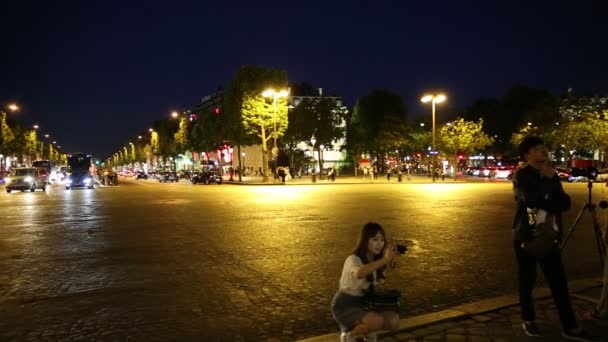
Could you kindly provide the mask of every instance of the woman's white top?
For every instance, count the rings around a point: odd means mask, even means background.
[[[354,255],[350,255],[345,261],[339,284],[339,290],[347,294],[355,296],[363,296],[365,290],[369,289],[370,282],[365,278],[357,278],[356,274],[359,268],[363,266],[363,262],[358,256]],[[374,279],[376,279],[376,271],[373,272]]]

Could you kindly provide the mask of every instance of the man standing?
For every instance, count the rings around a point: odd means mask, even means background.
[[[523,330],[529,336],[540,336],[540,332],[535,322],[535,312],[532,299],[532,292],[536,278],[537,263],[539,264],[551,289],[553,298],[558,311],[563,329],[562,336],[567,339],[579,341],[598,341],[599,339],[591,335],[578,326],[571,304],[566,276],[558,243],[561,238],[562,223],[561,212],[568,210],[570,206],[570,198],[564,191],[555,170],[551,167],[547,150],[542,139],[538,137],[532,136],[524,139],[519,146],[519,154],[526,163],[524,167],[518,170],[513,178],[514,193],[517,206],[513,227],[513,240],[518,269],[519,295]],[[549,217],[555,217],[553,227],[557,232],[557,241],[549,252],[544,257],[537,257],[527,249],[528,245],[533,238],[534,222],[530,222],[529,213],[538,211],[539,215],[542,211]]]

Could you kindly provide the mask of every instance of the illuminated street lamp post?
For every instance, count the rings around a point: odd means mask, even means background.
[[[314,156],[314,148],[316,143],[316,139],[314,136],[314,132],[310,140],[312,146],[311,149],[311,153],[313,162],[312,173],[312,183],[316,183],[316,173],[315,175],[316,164]]]
[[[320,174],[319,176],[320,180],[323,180],[323,152],[325,147],[322,143],[319,147],[320,147],[319,154],[319,160]]]
[[[268,89],[262,93],[262,96],[266,98],[267,97],[272,97],[273,99],[273,106],[274,110],[273,121],[273,137],[274,143],[273,147],[277,149],[277,129],[276,125],[277,105],[277,99],[280,98],[287,97],[288,95],[288,91],[286,90],[282,90],[278,92],[277,92],[273,89]]]
[[[434,94],[430,95],[426,95],[421,98],[421,102],[425,103],[432,102],[432,154],[433,152],[432,161],[432,168],[431,172],[432,172],[433,181],[437,180],[435,179],[436,160],[436,135],[435,131],[436,123],[435,114],[436,110],[435,107],[436,103],[440,103],[446,100],[446,96],[442,94]]]

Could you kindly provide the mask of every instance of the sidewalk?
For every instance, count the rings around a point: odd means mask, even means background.
[[[555,306],[547,288],[535,289],[534,295],[537,312],[537,323],[543,334],[543,338],[536,338],[528,337],[523,333],[517,295],[503,296],[459,306],[439,312],[405,318],[400,321],[400,330],[394,333],[382,332],[378,334],[378,340],[387,342],[404,341],[445,341],[449,342],[470,341],[562,341],[561,334],[561,327]],[[579,322],[587,329],[594,334],[602,337],[604,341],[608,341],[608,322],[597,322],[586,315],[596,306],[601,288],[601,278],[584,280],[571,281],[569,285],[573,306]],[[339,342],[339,333],[335,333],[299,341],[302,342]]]
[[[386,177],[387,176],[377,178],[372,181],[370,181],[369,177],[359,176],[338,176],[334,182],[328,181],[326,176],[323,180],[319,179],[317,174],[316,183],[313,183],[310,175],[294,179],[286,180],[285,185],[324,185],[347,184],[401,184],[424,183],[430,184],[433,183],[432,178],[425,176],[412,176],[408,179],[405,175],[400,183],[399,183],[396,176],[392,176],[389,182]],[[234,181],[232,182],[228,181],[229,176],[224,175],[223,180],[225,184],[244,185],[283,185],[280,181],[276,181],[271,178],[269,183],[262,183],[262,177],[243,177],[240,183],[237,176],[233,177]],[[436,183],[466,183],[463,177],[455,181],[450,178],[445,178],[445,181],[437,180]]]

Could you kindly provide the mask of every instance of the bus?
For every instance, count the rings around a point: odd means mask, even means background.
[[[46,182],[49,183],[51,177],[52,165],[51,161],[47,160],[36,160],[32,162],[32,167],[38,168],[44,170]]]

